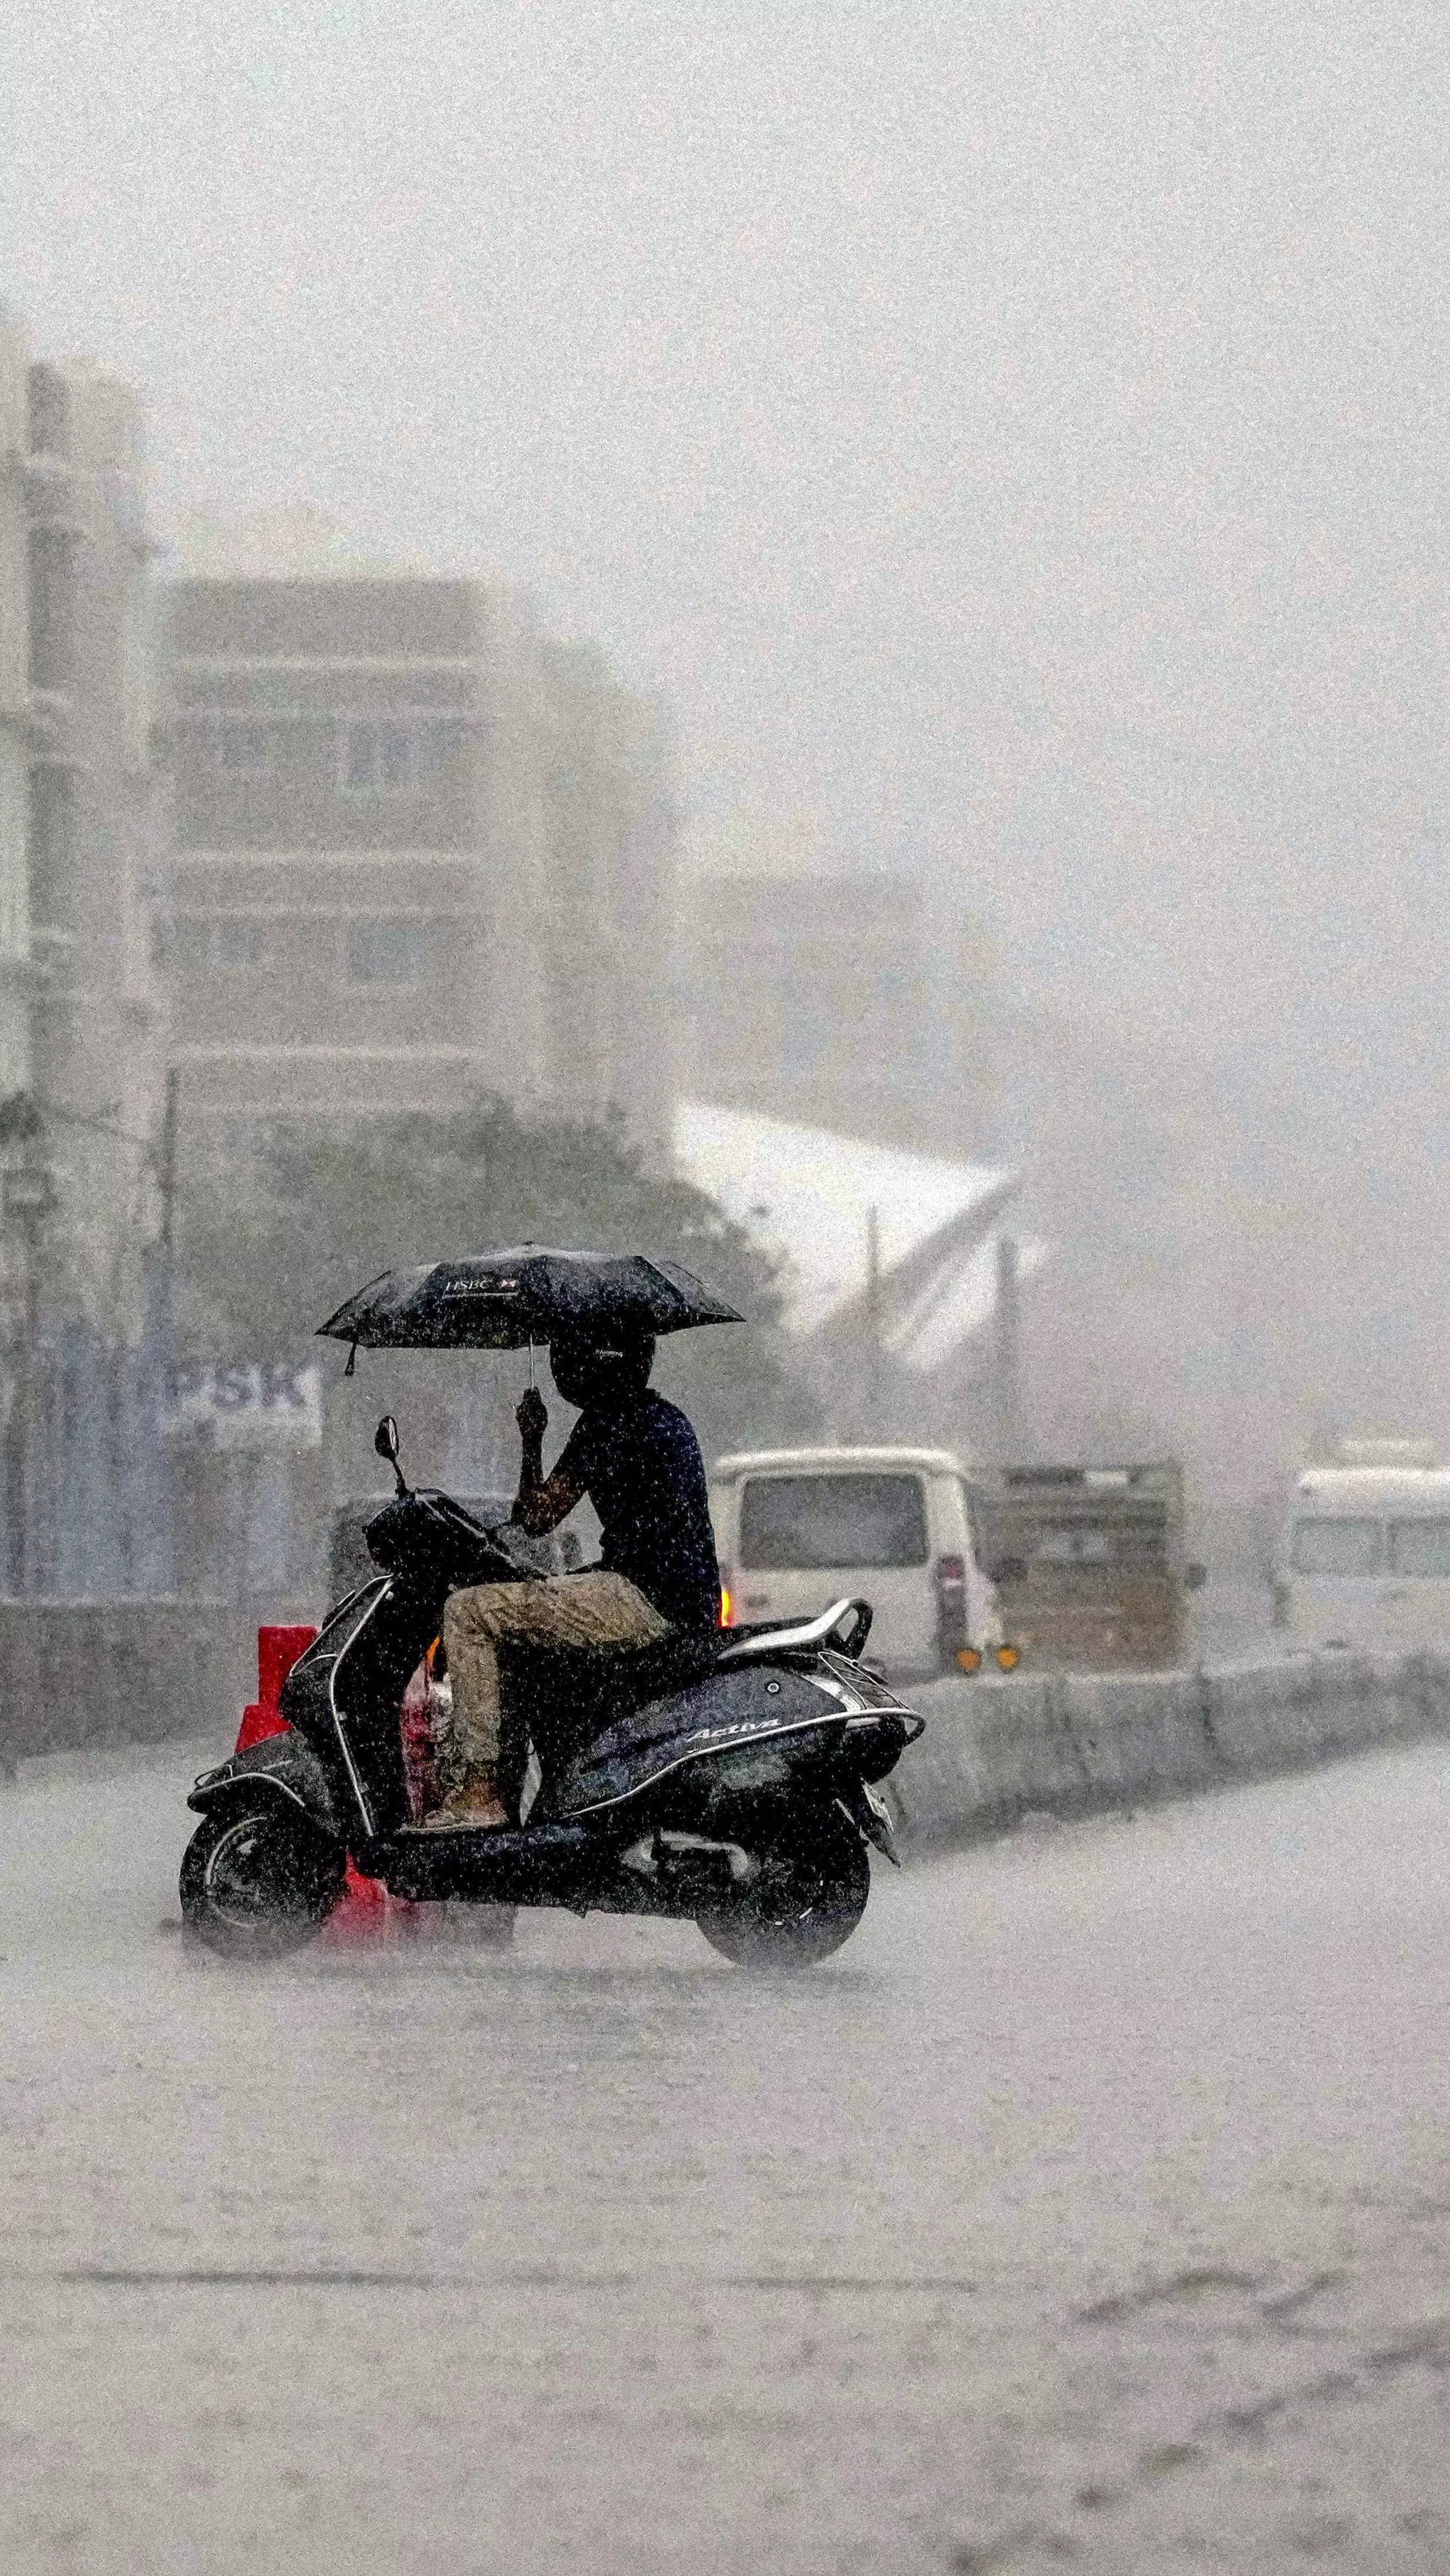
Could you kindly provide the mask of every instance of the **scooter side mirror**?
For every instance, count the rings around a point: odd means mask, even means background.
[[[400,1451],[400,1437],[396,1417],[386,1413],[380,1420],[375,1431],[374,1446],[376,1453],[392,1466],[396,1480],[396,1487],[398,1495],[407,1495],[408,1489],[399,1463]]]

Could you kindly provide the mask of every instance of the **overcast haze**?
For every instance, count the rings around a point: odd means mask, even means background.
[[[1347,1321],[1429,1291],[1418,1361],[1442,1338],[1447,839],[1444,375],[1450,19],[1431,9],[752,7],[314,6],[305,11],[106,4],[31,10],[7,32],[2,287],[48,349],[94,350],[152,401],[158,525],[196,555],[208,525],[279,505],[318,509],[376,556],[503,571],[673,709],[687,855],[697,867],[873,866],[943,873],[979,913],[1000,998],[1203,1051],[1226,1188],[1302,1209],[1345,1189],[1345,1230],[1397,1225]],[[1394,1409],[1404,1311],[1371,1394]],[[1303,1252],[1307,1280],[1337,1266],[1333,1225]]]
[[[415,597],[171,602],[180,667],[147,775],[136,688],[134,519],[55,461],[66,404],[42,375],[28,458],[0,455],[0,1061],[0,2018],[6,2030],[0,2576],[266,2576],[287,2569],[902,2576],[1450,2570],[1447,1743],[1388,1740],[1448,1724],[1444,1500],[1407,1473],[1290,1544],[1289,1476],[1345,1429],[1428,1433],[1450,1463],[1450,579],[1446,516],[1450,7],[985,0],[11,0],[0,27],[0,292],[39,360],[92,354],[147,405],[160,572],[327,561],[498,577],[667,709],[675,748],[575,656]],[[187,1780],[269,1719],[268,1672],[326,1604],[385,1476],[366,1426],[395,1405],[409,1476],[507,1492],[524,1377],[549,1386],[551,1464],[568,1417],[538,1353],[365,1352],[358,1371],[313,1325],[379,1268],[528,1236],[680,1253],[768,1329],[769,1275],[660,1164],[679,1168],[799,1259],[778,1284],[812,1334],[670,1335],[659,1372],[714,1451],[816,1438],[957,1444],[986,1480],[1003,1463],[1181,1461],[1185,1549],[1170,1478],[1039,1483],[964,1517],[950,1476],[907,1545],[913,1472],[778,1481],[778,1546],[716,1477],[722,1571],[747,1619],[796,1618],[833,1574],[753,1558],[876,1555],[873,1649],[930,1725],[893,1780],[908,1849],[838,1964],[739,1978],[690,1925],[522,1909],[518,1926],[362,1889],[310,1957],[226,1964],[189,1935],[342,1880],[337,1821],[366,1869],[485,1895],[515,1839],[375,1834],[357,1765],[402,1815],[386,1679],[435,1629],[413,1540],[362,1614],[331,1730],[264,1754],[316,1792],[325,1848],[238,1802],[176,1877]],[[630,1688],[662,1690],[635,1733],[666,1788],[549,1828],[536,1890],[698,1903],[811,1944],[828,1924],[852,1760],[879,1770],[891,1729],[826,1717],[817,1773],[790,1697],[791,1759],[731,1743],[696,1639],[687,1662],[616,1667],[596,1707],[627,1788]],[[658,1418],[604,1550],[668,1597]],[[573,1664],[546,1729],[505,1690],[503,1743],[537,1729],[543,1816],[577,1815],[556,1765],[590,1711]],[[290,1362],[322,1353],[323,1418],[286,1402]],[[726,870],[820,872],[816,889],[711,887]],[[310,667],[253,671],[267,616]],[[0,410],[21,407],[24,350],[5,335]],[[1319,1554],[1360,1577],[1269,1583]]]
[[[1269,844],[1305,865],[1305,817],[1283,730],[1311,731],[1363,678],[1409,795],[1440,755],[1423,582],[1441,603],[1447,22],[1434,10],[665,7],[313,6],[306,10],[104,3],[21,10],[7,28],[3,281],[46,345],[96,351],[152,398],[159,519],[311,500],[380,549],[504,568],[675,704],[693,851],[713,862],[943,861],[1022,892],[1011,957],[1073,987],[1090,927],[1110,989],[1171,975],[1184,945],[1261,906],[1256,861]],[[1330,840],[1365,820],[1340,762],[1317,784]]]

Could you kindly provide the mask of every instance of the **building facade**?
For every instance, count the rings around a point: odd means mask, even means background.
[[[685,1027],[686,1090],[694,1097],[912,1151],[953,1154],[977,1152],[990,1119],[994,1075],[988,971],[972,921],[945,889],[883,874],[856,873],[832,877],[699,877],[682,889],[678,976]]]
[[[448,1107],[479,1090],[591,1114],[617,1107],[645,1139],[665,1134],[671,1100],[668,957],[675,852],[666,743],[654,707],[616,685],[596,655],[547,643],[517,596],[476,582],[365,575],[328,579],[179,581],[169,595],[171,821],[167,897],[173,1028],[184,1135],[277,1114],[338,1116]]]
[[[42,1227],[3,1226],[4,1294],[12,1315],[24,1304],[84,1321],[109,1338],[132,1341],[139,1328],[141,1253],[155,1219],[152,1159],[164,1073],[162,990],[154,953],[156,813],[150,746],[150,549],[145,522],[141,407],[128,387],[89,366],[35,359],[24,327],[0,313],[0,1101],[9,1105],[0,1157],[13,1163],[18,1134],[32,1163],[43,1163],[52,1200]]]

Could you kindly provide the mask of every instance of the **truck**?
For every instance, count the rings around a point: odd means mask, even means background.
[[[981,1560],[998,1589],[1005,1630],[1020,1651],[1023,1668],[1086,1672],[1170,1669],[1192,1659],[1191,1595],[1206,1582],[1206,1569],[1184,1555],[1184,1473],[1174,1459],[1099,1465],[1055,1464],[1008,1466],[973,1491],[972,1506]]]

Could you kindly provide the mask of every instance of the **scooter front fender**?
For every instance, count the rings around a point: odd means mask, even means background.
[[[198,1777],[186,1802],[190,1808],[203,1814],[262,1796],[284,1800],[302,1811],[328,1838],[345,1843],[347,1830],[322,1763],[306,1739],[293,1729],[262,1740]]]
[[[902,1867],[890,1809],[881,1794],[864,1778],[857,1777],[841,1784],[836,1805],[847,1815],[862,1837],[880,1851],[897,1868]]]

